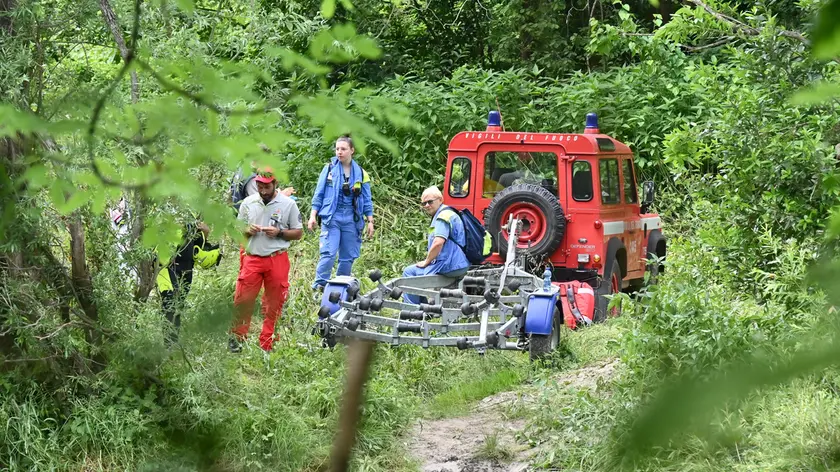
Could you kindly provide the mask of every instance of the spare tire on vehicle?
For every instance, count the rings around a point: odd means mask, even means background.
[[[506,257],[508,244],[508,232],[502,228],[507,222],[510,214],[522,221],[518,247],[518,253],[537,257],[549,255],[559,247],[564,235],[566,221],[561,207],[556,196],[541,186],[529,184],[517,184],[504,189],[496,195],[487,209],[486,226],[496,243],[498,252],[502,257]]]

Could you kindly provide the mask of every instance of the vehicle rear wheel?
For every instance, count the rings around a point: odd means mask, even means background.
[[[557,197],[541,186],[529,184],[518,184],[509,187],[498,193],[487,208],[486,226],[493,237],[500,255],[506,258],[508,242],[508,232],[503,229],[510,216],[521,220],[522,224],[517,249],[518,253],[534,256],[543,256],[552,254],[561,244],[565,230],[565,218]]]
[[[654,253],[649,252],[648,256],[649,260],[646,268],[649,273],[648,285],[654,285],[658,283],[660,275],[664,272],[664,265],[663,263],[666,256],[666,248],[665,241],[663,240],[658,244]]]
[[[665,267],[663,263],[666,257],[667,247],[667,242],[659,230],[655,230],[650,233],[648,241],[647,252],[647,258],[646,271],[648,275],[647,285],[654,285],[658,283],[660,277],[664,272]]]
[[[613,259],[611,264],[605,268],[604,275],[596,292],[596,304],[593,322],[602,322],[606,320],[608,316],[616,317],[620,315],[621,311],[620,305],[608,310],[609,302],[608,296],[618,294],[621,290],[621,269],[617,260]]]
[[[644,287],[648,286],[657,285],[664,270],[664,263],[666,252],[665,241],[661,239],[654,252],[650,250],[648,252],[648,260],[646,266],[646,277],[630,280],[630,293],[641,291]]]
[[[560,314],[560,310],[555,307],[552,319],[552,332],[548,335],[542,335],[534,334],[530,335],[529,348],[529,355],[531,361],[539,360],[544,358],[556,349],[560,344],[562,328],[562,318]]]

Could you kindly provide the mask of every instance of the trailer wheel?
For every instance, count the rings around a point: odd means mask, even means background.
[[[529,353],[531,361],[536,361],[542,359],[551,353],[559,346],[560,342],[562,323],[562,318],[559,309],[555,307],[552,319],[552,332],[548,335],[531,334],[529,344]]]
[[[548,255],[554,252],[561,244],[565,230],[565,218],[557,197],[541,186],[529,184],[518,184],[509,187],[498,193],[487,208],[486,225],[497,246],[498,253],[504,258],[507,253],[508,232],[502,229],[511,215],[523,221],[519,239],[518,252],[534,256]]]
[[[617,260],[613,259],[611,264],[605,269],[605,277],[601,279],[600,284],[596,292],[596,303],[594,317],[594,322],[604,322],[608,316],[619,316],[621,311],[620,307],[615,307],[607,313],[607,309],[609,302],[608,295],[615,295],[621,291],[621,269]]]

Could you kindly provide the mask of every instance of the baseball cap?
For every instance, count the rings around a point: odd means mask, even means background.
[[[258,170],[255,179],[258,182],[265,183],[269,183],[276,182],[276,180],[272,170],[270,167],[265,167]]]

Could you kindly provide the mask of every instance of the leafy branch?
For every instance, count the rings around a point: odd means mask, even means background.
[[[221,106],[197,94],[191,92],[169,81],[148,64],[140,59],[135,59],[139,67],[148,72],[163,88],[187,99],[191,101],[197,105],[205,107],[220,115],[232,116],[255,115],[265,113],[269,108],[265,106],[249,109],[233,109]]]
[[[121,40],[121,36],[115,33],[115,38],[120,38],[117,42],[122,52],[122,47],[126,48],[123,57],[123,65],[104,93],[100,96],[95,105],[87,129],[87,139],[89,166],[96,177],[105,185],[132,190],[137,190],[145,188],[156,183],[158,179],[142,184],[127,184],[112,179],[104,175],[95,158],[94,146],[96,129],[107,100],[131,68],[132,64],[136,58],[135,53],[137,41],[139,34],[139,27],[141,15],[141,0],[135,0],[132,30],[128,47]]]
[[[728,36],[723,38],[704,45],[699,46],[695,46],[681,45],[681,47],[690,53],[700,52],[704,50],[722,46],[731,42],[737,38],[732,36]]]
[[[720,21],[731,25],[736,30],[744,33],[750,36],[760,36],[763,32],[765,28],[758,28],[750,26],[740,21],[733,17],[724,14],[713,9],[701,0],[687,0],[691,3],[701,8]],[[777,33],[781,36],[796,40],[806,45],[810,45],[810,41],[800,32],[787,30],[782,30]]]

